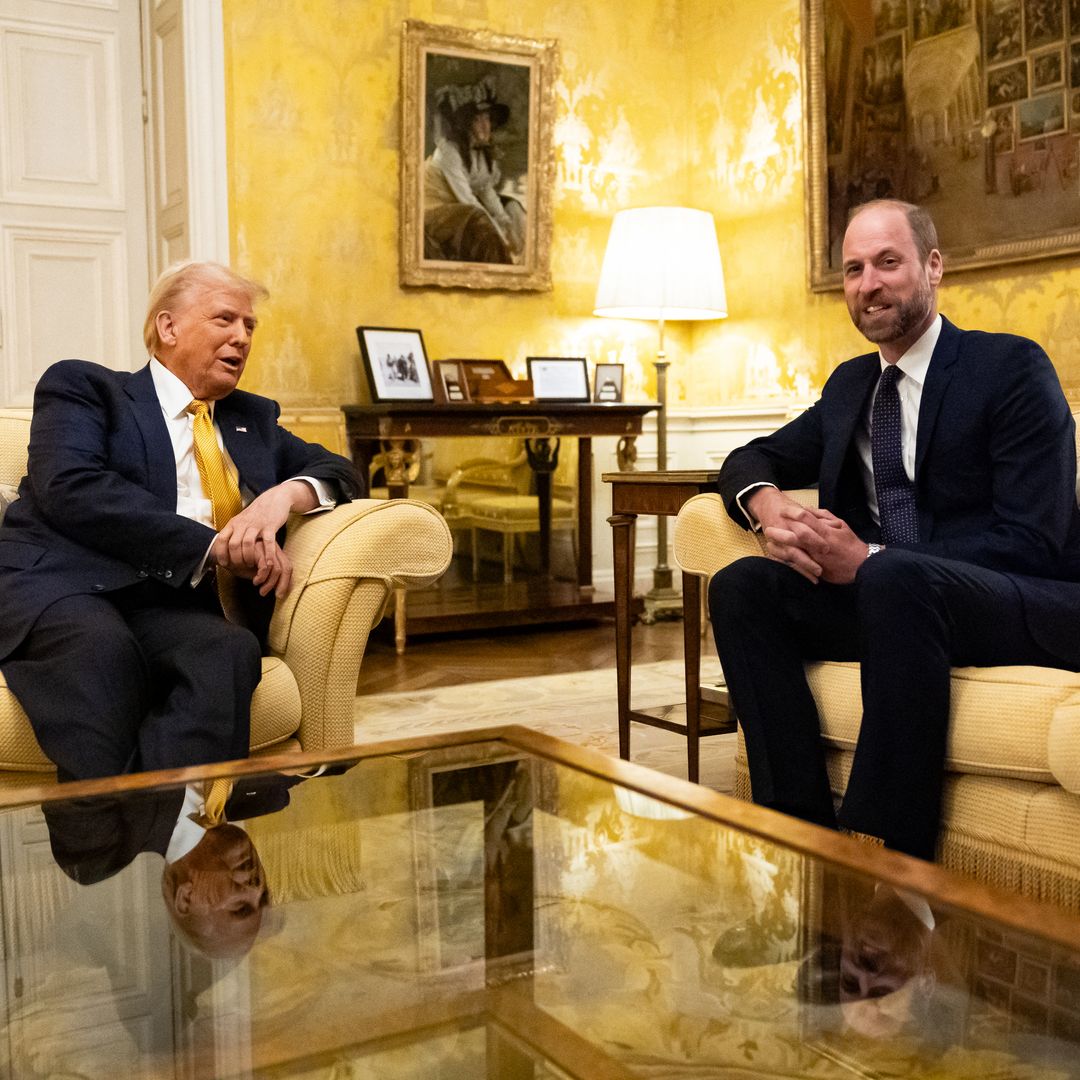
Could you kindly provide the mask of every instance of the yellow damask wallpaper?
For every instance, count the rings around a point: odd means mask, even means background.
[[[296,407],[366,400],[367,390],[355,334],[357,324],[422,328],[430,357],[502,357],[522,376],[527,355],[588,355],[591,360],[626,362],[628,397],[649,397],[655,326],[590,317],[611,216],[622,206],[688,200],[689,84],[676,77],[685,38],[681,0],[636,0],[634,6],[568,0],[297,0],[225,0],[225,21],[231,227],[234,262],[268,284],[272,293],[246,385]],[[482,293],[434,288],[403,289],[398,284],[400,29],[405,18],[560,41],[561,69],[557,84],[558,179],[554,198],[553,291],[533,294]],[[688,362],[688,332],[675,327],[668,349],[675,363]]]
[[[620,207],[684,202],[714,211],[727,280],[730,318],[722,322],[672,326],[668,342],[673,400],[701,406],[779,399],[806,400],[838,362],[863,348],[838,294],[814,295],[806,287],[799,0],[592,0],[274,0],[224,0],[232,256],[238,266],[267,282],[272,291],[247,385],[296,409],[367,398],[354,329],[357,324],[420,327],[432,356],[504,357],[521,375],[528,354],[571,355],[627,362],[627,397],[642,399],[654,393],[651,365],[655,327],[589,316],[610,220]],[[553,291],[527,295],[398,286],[398,127],[401,23],[405,18],[559,40],[561,51],[556,128],[557,180],[554,196]],[[1069,388],[1080,391],[1080,274],[1071,258],[964,274],[942,289],[942,308],[958,325],[1025,333],[1045,344]]]

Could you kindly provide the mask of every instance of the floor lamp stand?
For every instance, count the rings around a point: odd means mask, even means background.
[[[682,616],[682,593],[673,585],[673,571],[667,561],[667,518],[660,515],[657,519],[657,561],[653,571],[653,586],[645,596],[642,622],[649,624],[663,620],[679,620]],[[668,362],[664,347],[664,321],[662,317],[659,321],[659,342],[655,365],[657,381],[657,471],[667,470],[667,396],[666,381]]]

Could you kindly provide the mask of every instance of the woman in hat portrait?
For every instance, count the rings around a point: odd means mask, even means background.
[[[525,208],[517,197],[498,191],[503,179],[492,145],[492,134],[507,123],[511,112],[508,105],[497,100],[493,78],[486,76],[473,84],[441,86],[435,93],[435,149],[424,165],[424,259],[489,263],[519,263],[524,252]]]

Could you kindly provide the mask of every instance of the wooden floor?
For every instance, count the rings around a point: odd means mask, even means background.
[[[523,628],[487,634],[443,635],[410,640],[403,656],[396,655],[385,623],[369,642],[360,673],[358,694],[368,694],[431,688],[497,679],[526,677],[615,667],[614,623],[610,619],[598,623],[538,630]],[[683,626],[680,621],[635,626],[632,633],[632,657],[635,664],[681,658]]]

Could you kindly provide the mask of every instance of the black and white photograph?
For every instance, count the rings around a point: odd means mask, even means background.
[[[598,363],[596,367],[594,377],[594,391],[593,400],[597,402],[621,402],[623,398],[623,387],[624,365],[620,363]]]
[[[468,402],[470,398],[468,386],[461,361],[457,360],[440,360],[433,363],[435,379],[436,398],[444,403],[452,404]]]
[[[357,332],[373,401],[433,401],[433,390],[421,330],[357,326]]]

